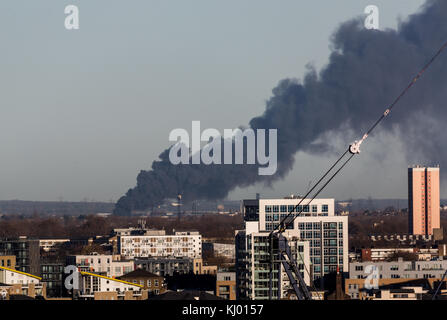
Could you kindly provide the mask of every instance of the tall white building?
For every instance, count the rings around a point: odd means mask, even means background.
[[[246,224],[246,232],[248,227],[253,223],[258,226],[259,232],[269,232],[277,228],[281,220],[287,216],[301,200],[301,204],[297,209],[295,215],[295,220],[287,227],[286,231],[294,231],[299,240],[307,242],[309,247],[310,265],[310,270],[313,280],[323,279],[325,275],[336,271],[338,267],[341,272],[348,272],[348,216],[336,216],[334,208],[335,204],[334,199],[315,199],[309,204],[310,199],[303,199],[292,197],[281,199],[272,199],[244,200],[242,203],[242,210]],[[242,244],[239,241],[236,245],[236,254],[237,264],[243,261],[243,257],[239,254],[238,246]],[[322,283],[315,281],[317,288],[321,287]],[[237,277],[237,281],[242,280]],[[302,213],[298,214],[301,210],[302,208]]]
[[[120,236],[118,241],[120,254],[127,259],[132,259],[136,257],[177,257],[200,258],[202,257],[202,238],[199,232],[175,232],[175,235],[130,235]]]

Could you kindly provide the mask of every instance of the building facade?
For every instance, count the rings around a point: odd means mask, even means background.
[[[315,199],[309,203],[310,199],[293,198],[277,199],[244,200],[243,204],[247,203],[250,209],[242,210],[252,212],[249,216],[249,220],[253,221],[253,212],[258,212],[259,230],[268,232],[278,227],[280,221],[289,214],[301,200],[302,205],[297,206],[294,222],[287,227],[290,230],[297,230],[299,233],[299,239],[305,241],[309,241],[313,280],[321,279],[326,275],[336,271],[338,266],[340,272],[347,273],[349,264],[348,253],[348,216],[339,216],[335,215],[335,204],[334,199]],[[256,209],[255,201],[258,201],[258,208]]]
[[[237,300],[265,300],[269,298],[270,286],[270,273],[272,276],[272,295],[273,299],[283,299],[287,297],[288,291],[292,288],[288,277],[283,266],[280,262],[278,251],[274,251],[274,262],[272,267],[270,263],[269,238],[269,232],[259,230],[259,223],[255,221],[247,221],[245,230],[237,231],[236,236],[236,272]],[[287,240],[292,252],[293,259],[307,286],[310,285],[310,270],[309,242],[299,240],[299,232],[296,230],[285,230],[284,235]]]
[[[88,255],[77,255],[67,256],[66,261],[67,265],[74,265],[78,267],[80,271],[92,272],[104,274],[109,277],[119,277],[134,270],[134,262],[126,260],[120,260],[120,255],[105,255],[96,253]]]
[[[18,239],[10,239],[0,240],[0,255],[11,255],[16,257],[16,269],[23,272],[28,273],[35,275],[40,275],[40,253],[39,240],[32,239],[28,239],[25,237],[21,237]]]
[[[16,257],[13,255],[10,255],[6,256],[0,256],[0,265],[1,267],[5,267],[13,269],[15,269],[16,263]]]
[[[216,296],[229,300],[236,300],[236,273],[234,272],[218,272],[216,278]]]
[[[151,258],[136,258],[135,263],[136,267],[161,276],[172,276],[175,274],[187,274],[193,272],[194,268],[194,258],[178,257],[153,257]]]
[[[201,235],[197,232],[175,232],[175,235],[138,235],[120,236],[118,241],[119,245],[119,251],[122,256],[128,259],[147,257],[177,257],[200,258],[202,257],[202,240]]]
[[[417,166],[408,168],[408,187],[409,209],[409,233],[416,235],[432,235],[434,229],[440,228],[440,186],[439,167],[423,167]]]
[[[42,282],[46,284],[46,293],[48,297],[63,297],[65,293],[65,290],[63,282],[64,278],[64,269],[65,265],[63,262],[59,262],[53,261],[54,262],[46,261],[42,261],[41,266],[41,272]]]
[[[349,268],[349,279],[363,279],[367,278],[373,268],[378,271],[378,279],[420,279],[441,278],[447,268],[447,260],[425,261],[405,261],[400,258],[396,261],[389,261],[373,262],[369,261],[363,262],[351,262]],[[367,267],[372,266],[374,267]]]
[[[76,299],[87,300],[138,300],[147,299],[147,292],[142,285],[96,274],[88,272],[79,272],[80,282],[79,290],[75,296]]]
[[[137,269],[118,278],[118,279],[126,281],[130,283],[134,283],[143,286],[143,289],[148,290],[148,292],[158,295],[163,293],[167,290],[164,281],[164,277],[151,273],[141,269]]]

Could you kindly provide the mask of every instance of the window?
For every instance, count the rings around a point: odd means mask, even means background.
[[[328,205],[327,204],[323,204],[322,207],[322,212],[327,213],[328,211]]]
[[[280,208],[280,212],[284,212],[283,213],[287,212],[287,206],[285,205],[281,205]]]
[[[310,210],[309,205],[304,205],[303,208],[303,212],[304,212],[308,213]]]
[[[271,213],[272,211],[272,206],[270,205],[266,205],[265,208],[265,212],[267,213]]]
[[[147,286],[150,287],[151,287],[151,280],[149,280],[151,279],[147,280]]]
[[[355,266],[355,271],[363,271],[363,266],[361,265],[357,265],[359,266]]]
[[[277,205],[273,205],[273,212],[279,212],[279,206]]]
[[[295,207],[294,205],[289,205],[288,208],[288,212],[294,212],[295,210],[294,211]]]
[[[318,210],[318,206],[316,205],[312,205],[312,213],[317,213]]]
[[[157,287],[159,286],[159,282],[157,278],[155,281],[154,279],[154,286]]]

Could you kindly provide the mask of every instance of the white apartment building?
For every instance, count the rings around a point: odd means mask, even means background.
[[[406,279],[423,279],[436,278],[441,279],[447,267],[447,260],[421,261],[405,261],[400,257],[397,261],[386,261],[374,262],[370,261],[362,262],[354,262],[350,263],[349,275],[349,279],[364,279],[372,273],[373,267],[377,272],[378,279],[397,279],[401,278]],[[367,272],[369,267],[369,272]]]
[[[131,291],[133,295],[140,294],[144,286],[137,284],[121,280],[103,276],[87,272],[80,272],[80,276],[79,299],[91,299],[95,298],[95,293],[117,292],[118,296],[119,297],[124,295],[126,291]]]
[[[237,299],[264,300],[269,298],[270,277],[269,232],[259,230],[259,223],[252,221],[247,221],[245,230],[236,231],[236,269]],[[310,286],[310,269],[309,242],[299,240],[299,232],[296,230],[285,230],[284,235],[287,240],[292,252],[293,258],[306,284]],[[272,297],[275,299],[281,299],[287,297],[288,290],[292,289],[289,279],[282,264],[278,262],[279,258],[276,252],[275,257],[276,262],[273,263],[272,282]]]
[[[309,249],[310,265],[310,273],[315,286],[320,289],[324,288],[324,276],[332,272],[336,272],[338,267],[341,272],[348,272],[349,268],[348,243],[348,216],[341,216],[335,215],[335,199],[315,199],[310,202],[311,199],[304,199],[292,197],[281,199],[269,199],[243,200],[241,208],[246,222],[246,229],[238,232],[236,238],[236,268],[245,264],[245,244],[239,239],[251,233],[248,228],[253,229],[255,225],[259,233],[269,233],[279,226],[280,222],[297,206],[293,214],[295,219],[286,227],[286,232],[292,232],[301,241],[306,242]],[[249,284],[245,283],[244,277],[237,274],[237,281],[238,293],[240,297],[250,298]],[[316,282],[317,278],[321,280]]]
[[[119,255],[105,255],[95,253],[97,254],[83,255],[75,255],[67,257],[67,265],[76,265],[80,271],[100,273],[105,273],[109,277],[119,277],[130,272],[134,270],[134,262],[125,260],[121,261]]]
[[[4,267],[0,267],[0,283],[11,285],[16,284],[28,285],[29,284],[40,284],[41,278],[37,276],[22,272],[17,270]]]
[[[127,259],[132,259],[136,257],[177,257],[200,258],[202,257],[202,238],[199,232],[175,232],[175,235],[138,235],[120,236],[118,240],[120,254]]]
[[[349,263],[348,254],[348,216],[335,216],[335,203],[334,199],[315,199],[309,204],[310,199],[306,199],[301,202],[296,211],[297,212],[304,211],[300,214],[297,213],[295,219],[288,229],[299,230],[299,235],[301,240],[309,241],[310,247],[310,254],[313,271],[313,278],[317,279],[331,272],[335,272],[338,266],[341,272],[348,272]],[[302,200],[298,198],[292,199],[259,199],[259,226],[260,230],[270,231],[277,227],[280,221],[287,216],[290,211]]]

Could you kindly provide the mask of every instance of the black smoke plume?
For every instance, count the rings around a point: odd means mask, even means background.
[[[330,146],[319,143],[322,137],[347,126],[360,136],[384,110],[447,39],[447,0],[428,0],[418,13],[410,16],[405,22],[401,22],[397,30],[369,30],[364,27],[362,17],[342,24],[336,31],[331,40],[331,53],[328,64],[318,73],[310,67],[302,82],[290,79],[281,80],[267,103],[264,114],[251,120],[249,125],[253,128],[278,128],[278,170],[274,176],[259,176],[255,165],[172,165],[168,159],[169,149],[161,153],[160,160],[153,162],[151,170],[140,172],[137,178],[137,186],[126,193],[116,204],[115,214],[126,215],[133,210],[145,210],[159,204],[164,198],[174,198],[181,192],[185,201],[189,199],[223,199],[235,188],[248,186],[258,182],[270,183],[283,177],[292,169],[295,153],[301,150],[310,153],[326,152]],[[447,157],[447,148],[443,147],[447,137],[445,125],[447,118],[447,52],[444,52],[405,97],[400,101],[398,106],[380,126],[380,130],[398,132],[405,145],[408,159],[428,160],[442,165]]]

